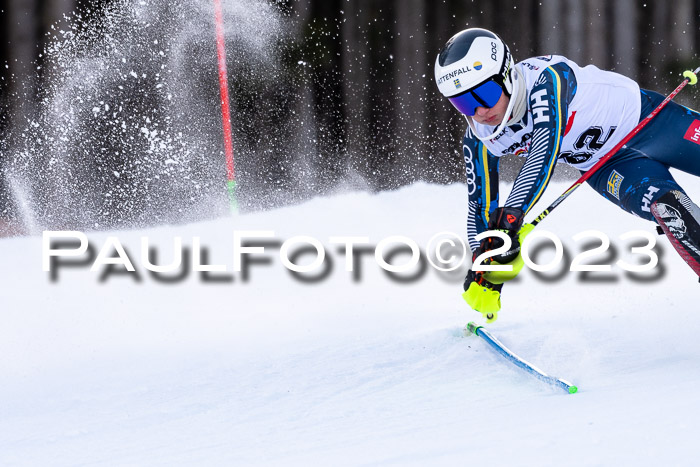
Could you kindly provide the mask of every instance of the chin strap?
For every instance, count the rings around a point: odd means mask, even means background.
[[[507,125],[511,125],[520,122],[523,118],[527,109],[526,98],[526,89],[524,77],[519,73],[521,72],[515,67],[513,71],[516,78],[514,81],[514,89],[511,98],[514,102],[511,116],[508,120]]]
[[[471,117],[465,116],[473,134],[482,141],[486,141],[495,137],[503,131],[506,126],[519,122],[524,116],[526,109],[526,93],[524,77],[522,76],[517,68],[513,68],[513,91],[510,97],[504,120],[498,126],[492,134],[482,137],[476,131]]]

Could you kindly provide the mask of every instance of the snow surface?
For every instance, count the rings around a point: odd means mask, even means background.
[[[315,200],[298,206],[198,224],[133,231],[87,233],[97,251],[109,236],[116,236],[127,249],[142,280],[126,274],[108,275],[105,282],[87,267],[60,269],[55,283],[41,267],[41,237],[0,239],[2,298],[0,324],[0,465],[481,465],[697,465],[697,439],[700,434],[700,313],[700,286],[691,271],[659,236],[663,274],[647,282],[634,281],[617,268],[584,281],[577,272],[546,282],[527,270],[516,283],[504,286],[502,313],[489,330],[515,352],[549,373],[577,383],[580,392],[572,396],[542,383],[505,361],[477,337],[463,337],[462,328],[469,320],[483,322],[461,299],[461,274],[439,274],[430,267],[421,279],[402,284],[388,278],[370,255],[362,257],[359,281],[344,269],[344,258],[328,240],[331,236],[368,236],[373,244],[393,234],[411,237],[422,246],[439,231],[465,232],[466,187],[419,184],[382,194],[353,193]],[[328,277],[314,284],[300,283],[282,266],[275,248],[266,248],[267,264],[252,264],[248,283],[232,272],[233,230],[274,230],[279,241],[305,234],[321,240],[334,264]],[[574,255],[581,246],[570,238],[583,230],[600,229],[608,235],[621,258],[630,247],[617,236],[636,228],[654,232],[650,223],[623,213],[584,186],[537,228],[554,232]],[[142,234],[158,246],[163,264],[172,258],[172,237],[181,236],[188,247],[196,235],[210,252],[209,263],[225,264],[234,282],[205,282],[193,273],[172,285],[157,281],[144,270],[139,255]],[[678,175],[694,199],[700,199],[697,179]],[[568,186],[556,183],[548,189],[546,204]]]

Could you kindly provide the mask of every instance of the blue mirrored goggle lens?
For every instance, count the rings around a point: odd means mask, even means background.
[[[468,116],[473,116],[477,107],[485,107],[490,108],[496,105],[501,96],[503,91],[500,85],[493,81],[488,81],[475,88],[458,96],[448,98],[454,107],[462,113]]]

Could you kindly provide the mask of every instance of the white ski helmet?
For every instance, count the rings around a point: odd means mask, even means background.
[[[517,100],[522,100],[524,93],[519,93],[519,88],[524,84],[515,69],[514,61],[507,45],[495,34],[487,30],[478,28],[471,28],[462,31],[450,38],[438,54],[435,65],[435,80],[440,91],[467,119],[472,126],[471,116],[473,116],[477,107],[491,108],[497,103],[503,92],[511,99],[505,117],[494,134],[486,138],[492,138],[501,131],[513,115],[513,108]],[[521,118],[524,108],[518,110]]]

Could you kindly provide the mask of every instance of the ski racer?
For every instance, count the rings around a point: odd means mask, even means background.
[[[584,173],[619,142],[665,98],[661,94],[640,88],[636,82],[624,76],[589,65],[582,67],[562,56],[553,55],[529,58],[516,65],[507,45],[494,33],[484,29],[470,28],[455,34],[440,51],[435,64],[435,78],[439,90],[466,119],[468,124],[463,144],[469,198],[467,236],[474,257],[503,245],[503,240],[493,236],[476,241],[477,234],[489,230],[500,230],[510,237],[513,245],[508,251],[493,257],[495,264],[513,264],[513,272],[469,271],[464,284],[464,298],[471,307],[493,322],[501,308],[500,299],[503,283],[515,277],[522,267],[520,244],[534,226],[523,222],[524,217],[541,197],[551,178],[556,163],[566,163]],[[669,166],[700,177],[700,113],[670,101],[661,112],[586,181],[594,190],[626,211],[658,224],[682,258],[700,276],[700,210],[672,177]],[[498,182],[499,158],[508,154],[523,155],[526,159],[505,202],[500,206]]]

